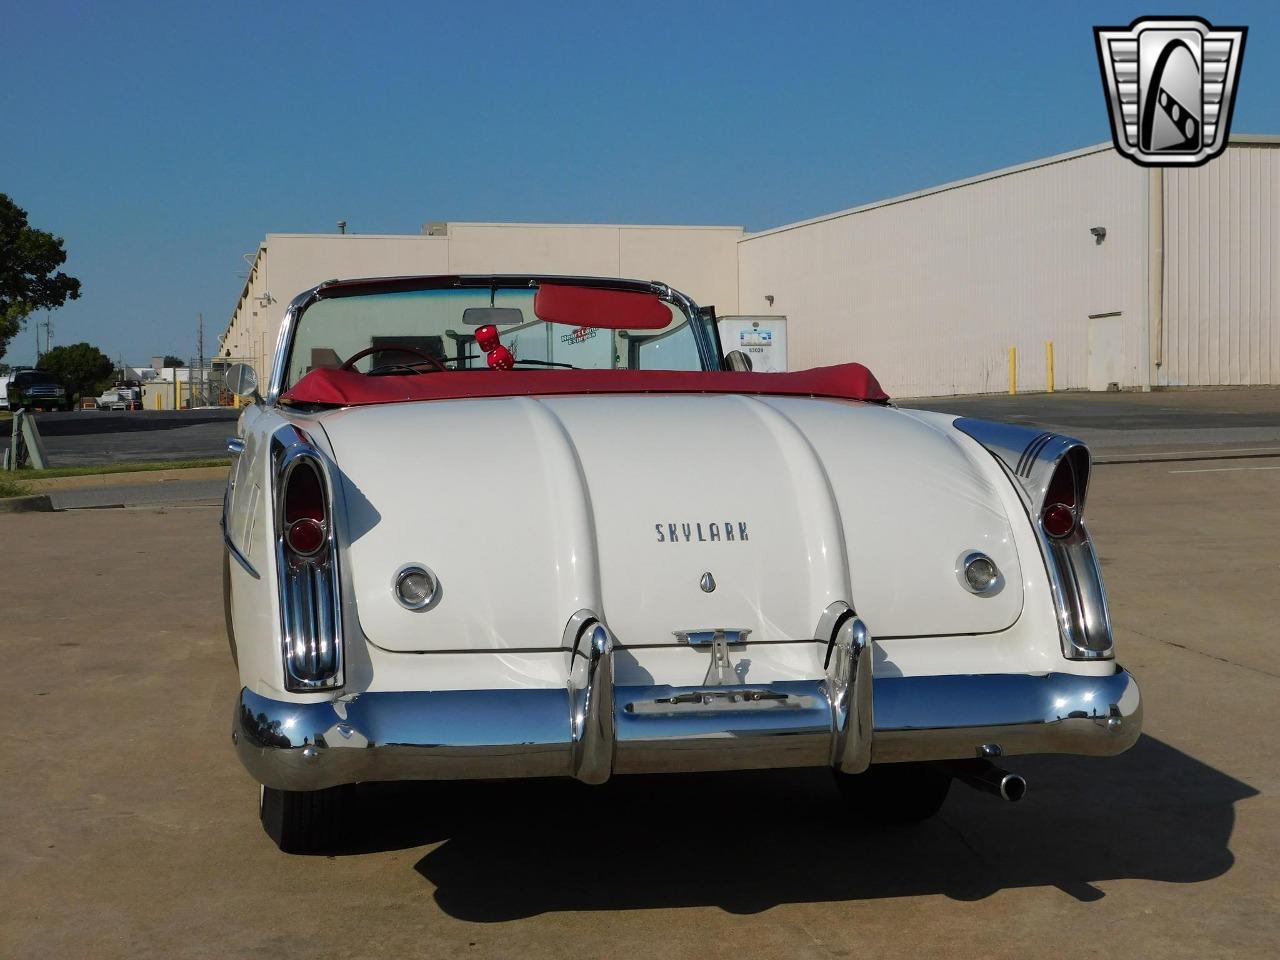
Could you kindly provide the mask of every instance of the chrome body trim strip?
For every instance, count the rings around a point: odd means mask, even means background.
[[[606,742],[612,755],[612,773],[690,772],[827,765],[857,753],[838,737],[827,679],[719,687],[623,686],[611,689],[614,734],[609,739],[604,697],[577,710],[571,688],[366,693],[304,703],[278,701],[242,689],[237,703],[232,734],[241,761],[258,782],[281,789],[307,790],[360,781],[591,776],[598,781]],[[858,722],[872,714],[866,689],[873,688],[875,728],[870,740],[870,762],[976,758],[996,744],[1005,756],[1032,753],[1117,754],[1132,746],[1141,732],[1142,704],[1137,682],[1123,669],[1103,678],[1070,674],[945,676],[871,679],[860,661],[854,682]],[[608,657],[597,655],[594,692],[604,691]]]
[[[230,555],[249,575],[255,579],[261,579],[260,574],[258,572],[243,554],[235,545],[226,529],[224,523],[223,528],[223,535],[224,543]]]
[[[1030,514],[1038,515],[1045,499],[1050,481],[1059,462],[1078,447],[1088,453],[1083,441],[1064,435],[1048,433],[1035,428],[965,417],[954,420],[952,425],[984,446],[1006,469]],[[1082,484],[1081,497],[1087,492],[1087,471]],[[1085,501],[1081,499],[1078,506],[1083,512]]]
[[[231,486],[230,483],[224,493],[223,509],[219,519],[219,523],[225,546],[230,554],[249,575],[256,579],[261,579],[260,575],[247,558],[239,549],[233,541],[228,530],[228,509]]]

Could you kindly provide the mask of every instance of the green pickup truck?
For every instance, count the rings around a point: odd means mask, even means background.
[[[11,410],[29,409],[70,410],[71,402],[63,385],[53,373],[37,369],[24,369],[14,372],[7,385],[7,395],[8,405]]]

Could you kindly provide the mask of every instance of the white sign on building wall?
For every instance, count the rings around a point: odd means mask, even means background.
[[[718,324],[724,354],[737,350],[747,355],[751,359],[753,372],[784,372],[788,369],[787,360],[787,318],[783,316],[727,316],[719,319]]]

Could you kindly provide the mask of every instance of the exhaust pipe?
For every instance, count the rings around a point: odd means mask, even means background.
[[[1009,802],[1018,802],[1026,795],[1027,783],[1023,777],[1003,769],[984,759],[964,763],[957,768],[956,777],[974,789],[997,796]]]

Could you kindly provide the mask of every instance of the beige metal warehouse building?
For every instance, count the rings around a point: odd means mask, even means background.
[[[1053,343],[1053,376],[1056,389],[1107,389],[1280,383],[1280,137],[1238,136],[1220,158],[1198,169],[1140,169],[1104,144],[753,234],[731,227],[447,223],[419,236],[269,235],[264,241],[222,343],[221,355],[251,358],[262,369],[289,298],[326,278],[417,273],[550,272],[664,279],[724,315],[786,316],[791,369],[855,359],[868,364],[894,396],[995,392],[1009,388],[1009,348],[1016,348],[1018,388],[1044,390],[1049,378],[1046,344]]]
[[[737,242],[744,234],[740,227],[688,227],[593,225],[461,223],[429,224],[421,235],[269,234],[261,244],[232,318],[220,341],[219,355],[250,360],[258,370],[265,371],[287,303],[297,294],[327,279],[372,276],[474,273],[538,273],[662,279],[705,303],[716,303],[723,312],[737,312]]]

